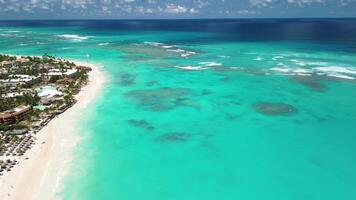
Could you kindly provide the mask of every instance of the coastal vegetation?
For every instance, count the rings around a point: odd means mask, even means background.
[[[34,106],[39,103],[40,99],[37,94],[32,94],[34,95],[28,94],[24,94],[23,96],[19,96],[8,98],[1,97],[0,100],[0,112],[2,112],[18,106],[21,105],[29,105]]]

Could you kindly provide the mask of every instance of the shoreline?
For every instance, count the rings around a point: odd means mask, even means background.
[[[69,60],[78,65],[90,66],[92,70],[89,74],[89,80],[87,85],[83,87],[79,93],[74,97],[78,100],[74,105],[63,113],[57,116],[53,119],[42,129],[35,135],[36,140],[35,144],[22,158],[20,163],[8,174],[0,178],[0,199],[8,200],[37,199],[42,199],[46,200],[53,199],[58,199],[58,195],[63,188],[61,184],[64,176],[69,172],[70,164],[74,157],[73,152],[75,148],[81,140],[80,128],[78,126],[82,119],[81,113],[92,103],[93,103],[103,87],[106,79],[104,72],[100,69],[100,65],[93,64],[75,60]],[[30,159],[25,159],[27,157]]]

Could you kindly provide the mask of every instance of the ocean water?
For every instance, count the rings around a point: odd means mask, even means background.
[[[69,59],[78,59],[102,64],[108,76],[108,82],[92,108],[83,113],[82,132],[84,140],[76,149],[76,158],[67,177],[63,180],[64,190],[57,195],[66,200],[118,199],[123,200],[225,200],[232,199],[255,200],[352,200],[356,198],[356,20],[350,19],[337,20],[333,19],[311,20],[192,20],[168,21],[0,21],[0,53],[39,55],[46,53]]]

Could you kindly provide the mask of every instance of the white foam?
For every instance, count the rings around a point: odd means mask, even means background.
[[[271,71],[273,71],[287,73],[291,72],[291,69],[289,68],[273,67],[275,68],[270,68]]]
[[[180,49],[171,49],[167,50],[167,51],[179,53],[186,52],[184,50]]]
[[[287,66],[283,63],[279,63],[276,65],[281,66]]]
[[[190,51],[186,51],[180,55],[182,56],[180,57],[187,57],[193,55],[197,54],[195,53],[197,52]]]
[[[302,74],[308,74],[312,73],[312,71],[304,68],[294,68],[293,72],[295,73]]]
[[[312,74],[313,72],[313,71],[308,69],[302,68],[296,68],[280,67],[275,67],[270,69],[272,71],[277,72],[284,75],[295,75],[308,76]]]
[[[309,62],[306,64],[310,65],[323,66],[327,65],[329,63],[325,62]]]
[[[218,55],[218,57],[223,58],[230,58],[230,56],[222,55]]]
[[[244,68],[242,67],[230,67],[230,69],[237,70],[238,69],[242,70]]]
[[[162,48],[166,49],[166,51],[178,53],[180,53],[181,57],[186,57],[197,54],[197,53],[193,51],[189,51],[177,48],[177,46],[175,45],[168,45],[163,43],[155,42],[150,42],[146,41],[145,43],[144,41],[144,44],[153,46]]]
[[[345,79],[355,79],[356,71],[356,69],[344,67],[336,66],[331,66],[327,67],[317,67],[309,69],[297,67],[292,68],[288,67],[277,67],[271,68],[268,70],[284,75],[293,75],[310,76],[314,74],[321,76],[325,76],[334,77]]]
[[[144,44],[155,46],[159,46],[163,45],[163,43],[155,42],[144,42]]]
[[[199,62],[199,65],[203,65],[207,67],[220,66],[222,65],[222,63],[212,62]]]
[[[326,75],[328,76],[344,79],[348,79],[352,80],[356,79],[353,77],[338,73],[330,73]]]
[[[187,57],[193,55],[197,54],[195,53],[197,52],[189,51],[183,51],[185,52],[181,54],[181,57]]]
[[[9,30],[5,32],[12,33],[18,33],[22,31]]]
[[[14,35],[10,34],[0,34],[0,36],[5,37],[12,37]]]
[[[275,56],[271,59],[275,61],[279,59],[283,58],[283,56]]]
[[[345,67],[335,66],[330,66],[326,67],[320,67],[312,68],[318,71],[323,72],[329,73],[332,72],[337,73],[352,74],[356,74],[356,69],[349,68]]]
[[[296,62],[297,65],[302,66],[306,66],[306,63],[300,62]]]
[[[177,68],[185,70],[198,71],[210,69],[208,67],[194,66],[182,66],[184,67],[178,66],[174,66]]]
[[[264,60],[259,56],[253,60],[258,61]]]
[[[190,56],[190,54],[181,54],[181,57],[186,57]]]
[[[353,77],[349,75],[356,75],[356,69],[344,67],[336,66],[329,66],[327,67],[320,67],[312,68],[320,74],[323,74],[327,76],[340,78],[344,79],[348,79],[352,80],[356,78]]]
[[[161,46],[166,49],[174,48],[176,46],[166,45]]]
[[[105,46],[109,45],[109,43],[99,43],[98,46]]]
[[[188,54],[194,55],[198,53],[191,51],[190,51],[186,51],[187,55]]]
[[[89,36],[81,36],[73,34],[64,34],[60,35],[55,35],[60,38],[69,40],[78,42],[86,40],[90,38]]]

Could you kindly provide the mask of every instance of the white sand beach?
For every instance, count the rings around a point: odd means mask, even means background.
[[[0,200],[44,200],[59,199],[58,194],[62,188],[60,184],[62,179],[68,171],[73,157],[73,152],[75,147],[80,141],[81,135],[77,125],[81,119],[83,111],[98,97],[102,89],[106,79],[103,71],[101,71],[100,66],[79,62],[75,64],[89,66],[93,69],[89,74],[89,82],[76,97],[77,103],[62,114],[53,119],[49,124],[36,134],[36,143],[21,159],[19,164],[15,166],[11,172],[0,178]],[[30,159],[25,159],[27,157]]]

